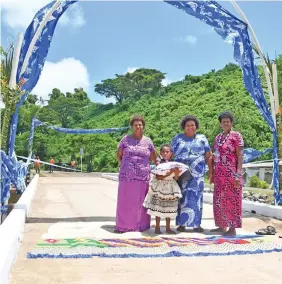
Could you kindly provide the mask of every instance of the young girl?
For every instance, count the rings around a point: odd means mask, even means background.
[[[160,223],[161,217],[166,218],[166,232],[170,234],[175,234],[175,232],[171,230],[170,225],[170,219],[176,217],[177,213],[178,206],[179,200],[182,197],[181,190],[176,181],[178,178],[180,171],[177,167],[176,169],[172,169],[164,176],[158,175],[154,175],[154,176],[150,183],[150,188],[148,193],[144,201],[143,206],[148,209],[147,214],[151,215],[156,217],[156,221],[155,234],[161,234]],[[163,144],[160,150],[161,158],[160,163],[164,163],[169,162],[173,154],[169,145]]]

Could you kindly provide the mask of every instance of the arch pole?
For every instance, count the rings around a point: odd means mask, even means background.
[[[15,88],[17,82],[16,81],[17,70],[19,61],[21,47],[23,39],[23,35],[22,33],[18,33],[17,41],[14,54],[13,57],[11,73],[9,82],[9,86],[12,88]]]
[[[230,0],[231,3],[247,25],[253,39],[255,45],[258,51],[260,59],[262,63],[263,68],[267,84],[268,89],[268,93],[270,98],[271,109],[274,125],[276,128],[276,121],[275,102],[275,98],[274,98],[272,86],[271,81],[271,73],[266,63],[264,56],[257,38],[254,31],[247,18],[239,6],[234,0]]]

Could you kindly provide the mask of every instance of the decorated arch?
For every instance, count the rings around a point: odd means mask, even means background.
[[[166,3],[194,17],[212,27],[217,34],[224,40],[228,39],[232,41],[234,50],[233,55],[235,60],[239,65],[242,70],[243,78],[245,87],[265,120],[269,126],[273,134],[273,181],[274,195],[276,204],[282,202],[279,187],[279,167],[277,137],[277,128],[266,99],[264,95],[254,58],[252,46],[248,31],[248,25],[244,22],[233,15],[219,4],[215,1],[163,1]],[[60,18],[69,6],[79,1],[52,1],[37,12],[25,33],[21,46],[15,77],[16,83],[21,83],[21,88],[24,93],[17,104],[15,112],[12,117],[8,149],[8,156],[13,157],[19,110],[28,95],[36,85],[38,81],[45,62],[56,26]],[[7,184],[8,178],[5,181]],[[2,184],[2,187],[6,184]]]

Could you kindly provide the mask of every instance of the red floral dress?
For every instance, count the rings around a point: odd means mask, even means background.
[[[219,153],[218,161],[214,165],[214,186],[213,207],[215,223],[217,227],[242,228],[242,178],[240,178],[240,186],[235,186],[235,175],[237,172],[237,166],[238,158],[237,160],[236,148],[244,146],[244,142],[240,133],[232,131],[224,138],[222,134],[220,134],[215,138],[214,151]]]

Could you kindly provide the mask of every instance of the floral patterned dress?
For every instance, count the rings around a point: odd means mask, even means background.
[[[143,231],[150,228],[150,217],[143,206],[144,201],[149,188],[150,174],[150,156],[155,150],[154,146],[150,138],[143,136],[141,140],[137,140],[128,135],[123,137],[118,146],[119,149],[122,149],[123,153],[119,174],[119,181],[118,194],[116,218],[116,229],[121,232],[136,231]]]
[[[172,143],[171,142],[174,155],[176,161],[183,163],[189,166],[193,178],[182,185],[182,198],[181,198],[176,219],[176,224],[186,227],[192,227],[196,228],[200,227],[202,219],[203,198],[204,186],[204,178],[206,166],[205,154],[210,151],[210,147],[208,141],[204,135],[198,134],[193,138],[188,137],[183,134],[179,134],[173,138]]]
[[[242,178],[241,178],[239,187],[235,185],[235,175],[237,171],[237,164],[238,160],[237,158],[236,149],[245,145],[242,137],[239,132],[232,131],[224,138],[222,134],[220,134],[215,138],[214,151],[219,153],[218,161],[214,165],[214,186],[213,207],[215,223],[217,227],[242,228]]]

